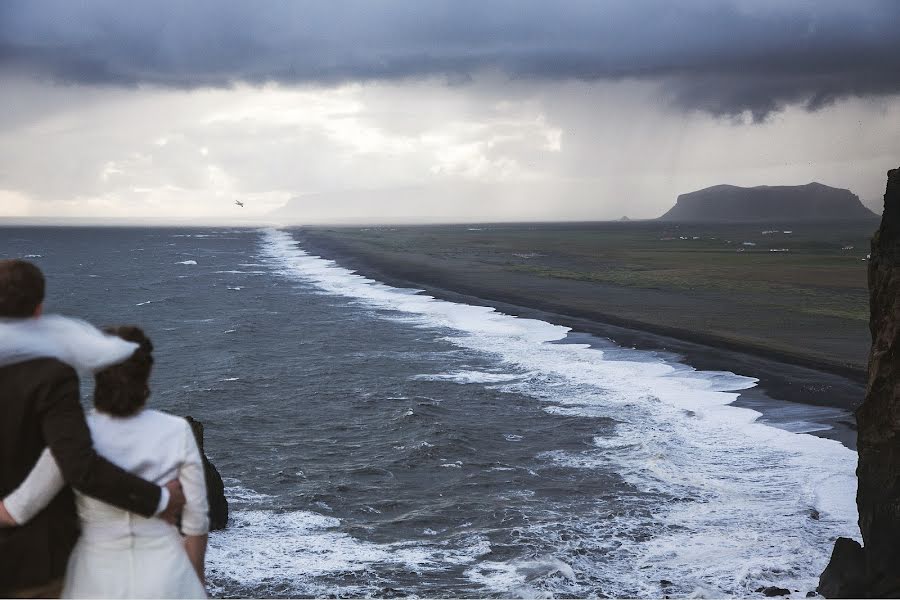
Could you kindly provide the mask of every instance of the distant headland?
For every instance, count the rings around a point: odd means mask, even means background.
[[[863,205],[858,196],[846,189],[835,188],[816,182],[797,186],[759,186],[747,188],[730,185],[719,185],[679,195],[675,205],[657,220],[686,222],[745,223],[779,221],[784,222],[864,220],[876,220],[878,216]]]

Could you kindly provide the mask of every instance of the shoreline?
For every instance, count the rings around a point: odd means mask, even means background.
[[[328,233],[322,233],[310,228],[285,228],[302,236],[306,247],[329,258],[341,261],[343,265],[384,282],[393,281],[400,287],[414,287],[431,291],[442,296],[449,295],[472,299],[472,303],[490,306],[501,304],[516,310],[526,309],[538,311],[575,322],[588,322],[632,333],[649,334],[664,338],[750,355],[840,376],[864,385],[867,380],[866,362],[868,349],[857,363],[810,353],[800,353],[768,344],[707,333],[693,329],[649,322],[596,310],[535,297],[526,293],[538,287],[543,294],[546,282],[522,279],[515,280],[522,292],[478,284],[478,265],[470,265],[464,276],[460,277],[459,269],[442,265],[432,268],[425,262],[420,264],[395,254],[354,246]],[[641,291],[619,286],[607,286],[602,292],[614,288],[628,293]],[[571,282],[558,282],[562,285]]]
[[[796,431],[839,441],[849,448],[856,450],[856,424],[853,412],[863,400],[865,389],[865,372],[846,366],[753,347],[749,350],[740,344],[701,334],[688,335],[676,328],[658,328],[611,317],[608,321],[595,314],[587,316],[576,311],[559,312],[551,303],[530,302],[531,306],[516,302],[517,298],[483,297],[471,285],[458,291],[433,283],[441,281],[440,273],[430,272],[426,278],[432,282],[414,280],[420,275],[408,264],[402,269],[391,269],[391,261],[381,261],[370,253],[354,252],[316,236],[314,240],[305,229],[289,228],[289,232],[296,237],[305,251],[331,260],[366,277],[394,287],[418,289],[431,296],[452,302],[491,307],[508,315],[541,320],[568,327],[572,330],[564,342],[597,344],[607,339],[621,347],[652,352],[664,359],[679,362],[703,371],[727,371],[757,379],[756,387],[739,391],[733,406],[750,408],[761,413],[759,421],[790,430],[800,421],[811,424],[808,430]]]

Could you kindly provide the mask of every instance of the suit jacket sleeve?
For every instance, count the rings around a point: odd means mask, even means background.
[[[161,497],[161,488],[116,466],[96,453],[79,399],[78,379],[73,369],[66,367],[57,376],[49,378],[38,394],[38,408],[45,440],[53,455],[66,482],[83,493],[128,511],[149,517],[156,513]]]

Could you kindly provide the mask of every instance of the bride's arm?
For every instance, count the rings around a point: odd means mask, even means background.
[[[185,548],[190,561],[196,572],[202,584],[205,586],[205,555],[207,546],[208,534],[194,536],[186,536],[184,542]]]
[[[205,583],[204,566],[209,527],[208,502],[203,461],[190,425],[185,421],[184,438],[184,461],[179,470],[178,478],[182,486],[186,500],[181,523],[181,529],[185,537],[185,548],[201,582]]]
[[[9,495],[3,499],[3,504],[10,517],[19,525],[26,523],[46,507],[65,485],[61,472],[49,449],[45,449],[38,461],[24,481]]]
[[[10,527],[14,527],[18,525],[18,524],[7,511],[3,502],[0,500],[0,528]]]

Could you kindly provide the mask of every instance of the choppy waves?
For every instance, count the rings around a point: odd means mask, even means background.
[[[758,587],[775,584],[792,588],[799,597],[814,588],[835,536],[856,536],[855,478],[856,454],[835,441],[786,431],[757,422],[757,411],[731,406],[739,391],[756,385],[754,379],[721,372],[704,372],[642,352],[615,353],[615,360],[585,344],[561,344],[569,329],[542,321],[512,317],[490,308],[438,300],[417,291],[387,286],[303,251],[286,231],[266,231],[262,238],[266,262],[281,275],[370,308],[379,317],[430,330],[463,350],[490,354],[497,359],[497,372],[458,370],[419,374],[420,378],[483,386],[530,396],[544,405],[546,412],[587,419],[605,418],[615,423],[614,435],[596,438],[591,449],[550,451],[534,458],[547,464],[594,472],[615,472],[636,490],[612,509],[598,498],[596,512],[588,518],[559,516],[553,526],[541,522],[522,531],[523,539],[553,540],[557,553],[496,557],[477,536],[452,548],[431,548],[420,543],[370,544],[337,531],[337,520],[313,513],[285,513],[253,507],[236,512],[234,528],[214,538],[210,555],[212,567],[236,561],[246,565],[236,576],[248,590],[322,595],[333,591],[317,588],[316,573],[345,573],[347,580],[339,593],[360,594],[382,593],[371,579],[375,565],[394,564],[406,570],[440,569],[442,564],[465,565],[465,578],[490,594],[517,595],[571,594],[585,596],[593,593],[585,582],[600,582],[604,594],[617,596],[752,595]]]
[[[238,509],[232,513],[228,529],[211,536],[207,565],[209,583],[212,593],[256,597],[334,596],[336,592],[333,578],[340,578],[340,596],[388,595],[389,582],[378,573],[395,570],[413,577],[426,572],[440,571],[451,565],[469,564],[491,550],[484,538],[468,537],[462,546],[454,546],[408,542],[381,544],[359,540],[339,530],[340,519],[308,511],[280,511],[274,506],[273,497],[244,488],[236,484],[227,488],[225,492]],[[329,583],[322,582],[327,575]]]

